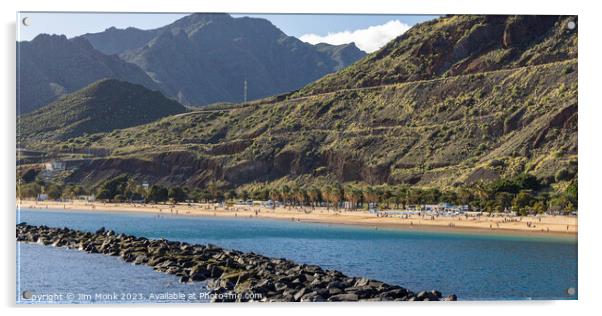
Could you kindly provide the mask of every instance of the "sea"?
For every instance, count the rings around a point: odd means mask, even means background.
[[[576,238],[558,236],[501,234],[407,230],[250,218],[195,217],[117,212],[101,212],[29,209],[23,208],[18,211],[17,222],[54,227],[65,227],[93,232],[102,227],[122,233],[154,239],[162,238],[187,242],[193,244],[213,244],[223,248],[252,252],[272,257],[290,259],[299,263],[316,264],[326,269],[338,270],[349,276],[367,277],[402,286],[415,292],[436,289],[445,295],[456,294],[459,300],[554,300],[577,299],[578,259]],[[147,266],[137,266],[123,261],[118,257],[84,253],[77,250],[17,242],[17,303],[29,304],[94,303],[201,303],[209,301],[205,282],[181,284],[176,276],[156,272]]]

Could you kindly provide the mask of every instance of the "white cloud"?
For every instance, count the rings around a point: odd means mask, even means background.
[[[354,42],[361,49],[369,53],[377,50],[393,39],[402,34],[410,28],[410,26],[397,20],[392,20],[384,24],[373,26],[364,29],[360,29],[352,31],[347,31],[332,33],[322,36],[315,34],[304,34],[299,39],[310,44],[325,43],[336,45],[344,44]]]

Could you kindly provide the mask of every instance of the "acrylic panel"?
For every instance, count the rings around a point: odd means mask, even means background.
[[[18,12],[17,17],[17,272],[17,304],[131,303],[304,302],[546,300],[577,300],[578,163],[577,88],[577,16],[525,15],[392,15],[169,13]]]

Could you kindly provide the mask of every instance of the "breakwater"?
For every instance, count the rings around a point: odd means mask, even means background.
[[[211,293],[212,300],[217,302],[248,301],[318,302],[323,301],[375,301],[456,300],[455,294],[443,298],[439,290],[414,292],[402,287],[364,278],[349,277],[338,271],[323,269],[316,265],[297,264],[287,259],[271,258],[256,254],[224,249],[211,245],[191,245],[187,243],[162,239],[156,240],[116,233],[102,228],[94,233],[80,231],[67,228],[52,228],[44,226],[34,226],[23,223],[17,225],[17,241],[37,243],[120,257],[127,262],[151,266],[154,270],[178,276],[181,282],[206,281]]]

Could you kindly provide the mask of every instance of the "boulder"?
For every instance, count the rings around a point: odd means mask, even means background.
[[[346,294],[342,294],[334,295],[328,298],[328,301],[333,302],[353,301],[358,301],[359,299],[358,295],[351,293],[344,293]]]

